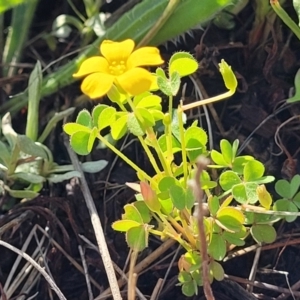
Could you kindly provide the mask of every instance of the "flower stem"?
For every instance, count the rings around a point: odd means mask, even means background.
[[[118,156],[122,159],[131,167],[137,172],[150,182],[152,182],[153,181],[151,177],[147,174],[120,151],[116,148],[110,143],[102,136],[99,134],[98,133],[97,137],[101,142],[111,150]]]
[[[235,92],[230,90],[220,95],[203,100],[201,100],[185,105],[182,106],[182,111],[188,110],[194,108],[204,105],[219,101],[229,97],[233,95],[234,93]]]

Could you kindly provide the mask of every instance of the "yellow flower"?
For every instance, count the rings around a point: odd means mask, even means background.
[[[137,95],[149,90],[150,88],[154,86],[155,77],[148,71],[140,67],[159,65],[163,63],[162,59],[157,48],[153,47],[143,47],[133,51],[135,46],[134,41],[130,39],[128,39],[121,42],[116,42],[108,40],[104,40],[100,46],[100,51],[103,56],[96,56],[86,59],[81,65],[77,73],[73,74],[73,77],[78,78],[84,76],[86,76],[81,85],[81,91],[92,99],[98,98],[106,94],[111,88],[115,84],[127,93],[131,95]]]

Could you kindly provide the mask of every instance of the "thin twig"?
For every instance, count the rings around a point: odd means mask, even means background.
[[[84,271],[84,273],[86,281],[88,291],[89,299],[89,300],[93,300],[94,299],[91,287],[91,283],[89,279],[89,276],[88,269],[84,254],[83,250],[80,244],[78,247],[78,248],[81,258]]]
[[[42,267],[27,254],[23,252],[17,248],[4,241],[0,240],[0,245],[14,252],[29,262],[43,275],[45,279],[49,284],[54,291],[55,291],[57,295],[60,300],[66,300],[65,296],[62,293],[58,287],[52,279]]]
[[[116,276],[110,256],[106,242],[102,226],[90,191],[83,172],[81,168],[80,164],[76,155],[70,147],[69,142],[65,135],[64,143],[68,151],[70,158],[75,170],[79,172],[81,177],[80,176],[81,187],[86,204],[91,218],[91,222],[93,227],[99,250],[106,272],[114,300],[122,300],[121,295]]]
[[[201,175],[203,171],[209,163],[209,160],[204,157],[200,156],[197,161],[197,167],[194,180],[193,179],[192,185],[194,192],[195,198],[198,203],[198,225],[200,245],[200,251],[202,259],[202,271],[203,289],[207,300],[215,300],[211,287],[209,277],[209,259],[207,251],[207,244],[204,223],[203,199],[204,193],[201,187],[201,183],[200,181]]]

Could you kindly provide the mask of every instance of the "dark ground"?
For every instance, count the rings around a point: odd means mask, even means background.
[[[300,166],[297,159],[299,155],[299,124],[297,119],[283,126],[279,132],[284,148],[283,154],[273,140],[279,126],[290,118],[299,114],[299,104],[289,105],[279,111],[293,86],[294,77],[300,65],[300,41],[279,21],[263,20],[254,25],[255,14],[251,3],[235,18],[236,25],[231,31],[218,28],[212,24],[204,30],[194,30],[194,37],[187,36],[176,44],[170,43],[159,48],[166,61],[174,51],[185,50],[194,54],[202,66],[196,75],[203,85],[203,91],[212,96],[224,91],[223,83],[217,69],[217,63],[223,58],[231,65],[239,80],[239,89],[235,96],[228,100],[215,104],[216,114],[215,118],[211,117],[214,145],[218,149],[219,140],[225,138],[231,141],[238,138],[245,147],[243,153],[250,154],[265,164],[268,173],[280,178],[290,178],[299,172]],[[92,285],[95,297],[108,287],[106,276],[99,254],[85,243],[77,234],[81,234],[95,244],[95,240],[88,213],[79,186],[73,181],[45,187],[40,197],[23,204],[16,204],[8,211],[0,210],[0,229],[5,224],[25,213],[25,217],[20,226],[9,227],[2,235],[2,239],[10,243],[18,248],[22,247],[28,235],[37,223],[42,228],[47,228],[50,235],[73,259],[81,265],[81,260],[78,250],[78,245],[82,245],[90,274],[101,287],[101,291]],[[110,224],[120,218],[124,204],[133,201],[133,192],[124,186],[124,182],[132,182],[137,180],[134,172],[119,160],[114,162],[115,157],[109,150],[94,150],[91,155],[81,160],[107,159],[110,166],[99,174],[86,176],[106,233],[107,241],[114,263],[123,268],[128,254],[128,249],[123,235],[112,230]],[[287,288],[300,281],[299,220],[291,224],[284,223],[278,224],[278,240],[268,248],[264,247],[260,257],[253,292],[257,299],[291,299],[293,297],[277,298],[281,293],[279,288]],[[48,267],[54,279],[68,300],[88,299],[85,278],[56,246],[47,238],[42,247],[45,254],[40,264]],[[237,257],[224,263],[225,273],[233,277],[227,282],[213,284],[216,300],[241,300],[247,297],[239,294],[235,281],[246,289],[246,282],[255,257],[255,249],[251,249]],[[45,99],[41,105],[40,113],[42,126],[48,114],[76,104],[79,108],[92,108],[94,104],[86,101],[78,102],[80,94],[78,84],[74,84]],[[50,51],[43,39],[37,39],[24,50],[23,62],[32,63],[37,59],[32,49],[38,53],[45,65],[76,48],[78,36],[74,33],[71,37],[58,43],[56,51]],[[148,300],[159,278],[164,278],[177,249],[174,245],[168,252],[147,269],[138,279],[138,287]],[[54,17],[62,13],[71,13],[66,1],[43,1],[39,7],[31,34],[31,38],[43,31],[49,31]],[[176,261],[171,266],[159,299],[186,299],[181,293],[180,288],[175,286],[177,282],[177,266]],[[47,146],[52,150],[57,163],[65,164],[70,161],[63,143],[61,126],[58,126],[47,141]],[[45,280],[40,276],[30,293],[22,299],[56,299]],[[10,251],[0,248],[0,284],[4,284],[17,256]],[[149,169],[146,156],[138,148],[135,142],[123,151],[145,169]],[[26,87],[28,75],[31,69],[19,69],[19,80],[12,84],[13,92],[20,92]],[[17,132],[23,133],[26,120],[26,107],[14,120],[14,125]],[[151,237],[149,248],[140,255],[139,261],[151,253],[159,246],[159,241]],[[195,97],[191,81],[187,79],[186,101],[194,101]],[[104,11],[112,12],[125,1],[115,1],[104,7]],[[35,238],[30,242],[27,253],[31,255],[36,247]],[[7,197],[0,200],[0,208],[9,205]],[[285,7],[293,16],[290,0]],[[37,230],[37,237],[40,241],[43,235]],[[192,299],[204,299],[201,293]],[[244,142],[251,134],[251,142]],[[12,299],[20,299],[17,292]],[[254,243],[249,241],[246,246],[250,246]],[[123,290],[126,300],[126,286]],[[269,120],[261,125],[269,115]],[[58,63],[63,64],[67,60],[63,60]],[[36,293],[35,297],[29,298]]]

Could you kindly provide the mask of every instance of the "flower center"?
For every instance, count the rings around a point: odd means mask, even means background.
[[[109,69],[109,73],[115,76],[118,76],[122,74],[126,71],[126,68],[125,61],[121,60],[122,61],[115,61],[111,62],[108,69]]]

